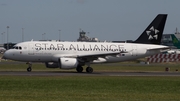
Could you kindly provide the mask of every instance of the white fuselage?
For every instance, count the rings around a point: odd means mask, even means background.
[[[58,58],[66,57],[70,57],[75,58],[81,56],[88,56],[93,57],[93,55],[96,56],[100,54],[107,54],[120,52],[119,53],[118,55],[108,55],[104,57],[100,57],[97,59],[90,62],[94,63],[111,62],[118,62],[123,61],[132,60],[160,53],[161,51],[160,49],[166,48],[167,50],[167,46],[159,45],[142,44],[128,43],[117,43],[97,42],[61,42],[41,41],[30,41],[28,42],[23,42],[16,45],[14,49],[11,49],[5,52],[4,56],[8,59],[19,61],[30,62],[57,62]]]

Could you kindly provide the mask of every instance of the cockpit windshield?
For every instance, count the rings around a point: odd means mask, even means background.
[[[22,47],[18,46],[14,46],[13,49],[22,50]]]

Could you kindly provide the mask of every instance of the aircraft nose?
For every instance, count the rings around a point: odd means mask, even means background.
[[[3,55],[2,59],[9,59],[12,53],[10,50],[7,50]]]

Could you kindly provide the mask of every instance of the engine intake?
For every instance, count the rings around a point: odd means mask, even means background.
[[[47,68],[58,68],[59,66],[59,64],[54,62],[46,62],[45,64]]]

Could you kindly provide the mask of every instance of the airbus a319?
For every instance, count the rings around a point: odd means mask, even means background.
[[[167,16],[167,14],[159,14],[151,23],[140,36],[137,40],[132,43],[123,43],[101,42],[62,42],[56,41],[58,42],[46,41],[32,41],[22,42],[15,45],[13,49],[9,49],[4,53],[3,58],[17,61],[21,61],[30,63],[27,69],[29,72],[33,69],[30,67],[32,67],[31,63],[34,62],[41,62],[45,63],[46,67],[49,68],[72,69],[76,69],[78,73],[83,72],[83,67],[81,66],[87,65],[86,72],[91,73],[93,72],[93,68],[90,65],[94,63],[108,63],[125,61],[138,59],[139,58],[147,57],[148,56],[157,54],[163,51],[165,51],[170,48],[168,46],[160,45],[161,39],[165,24]]]

